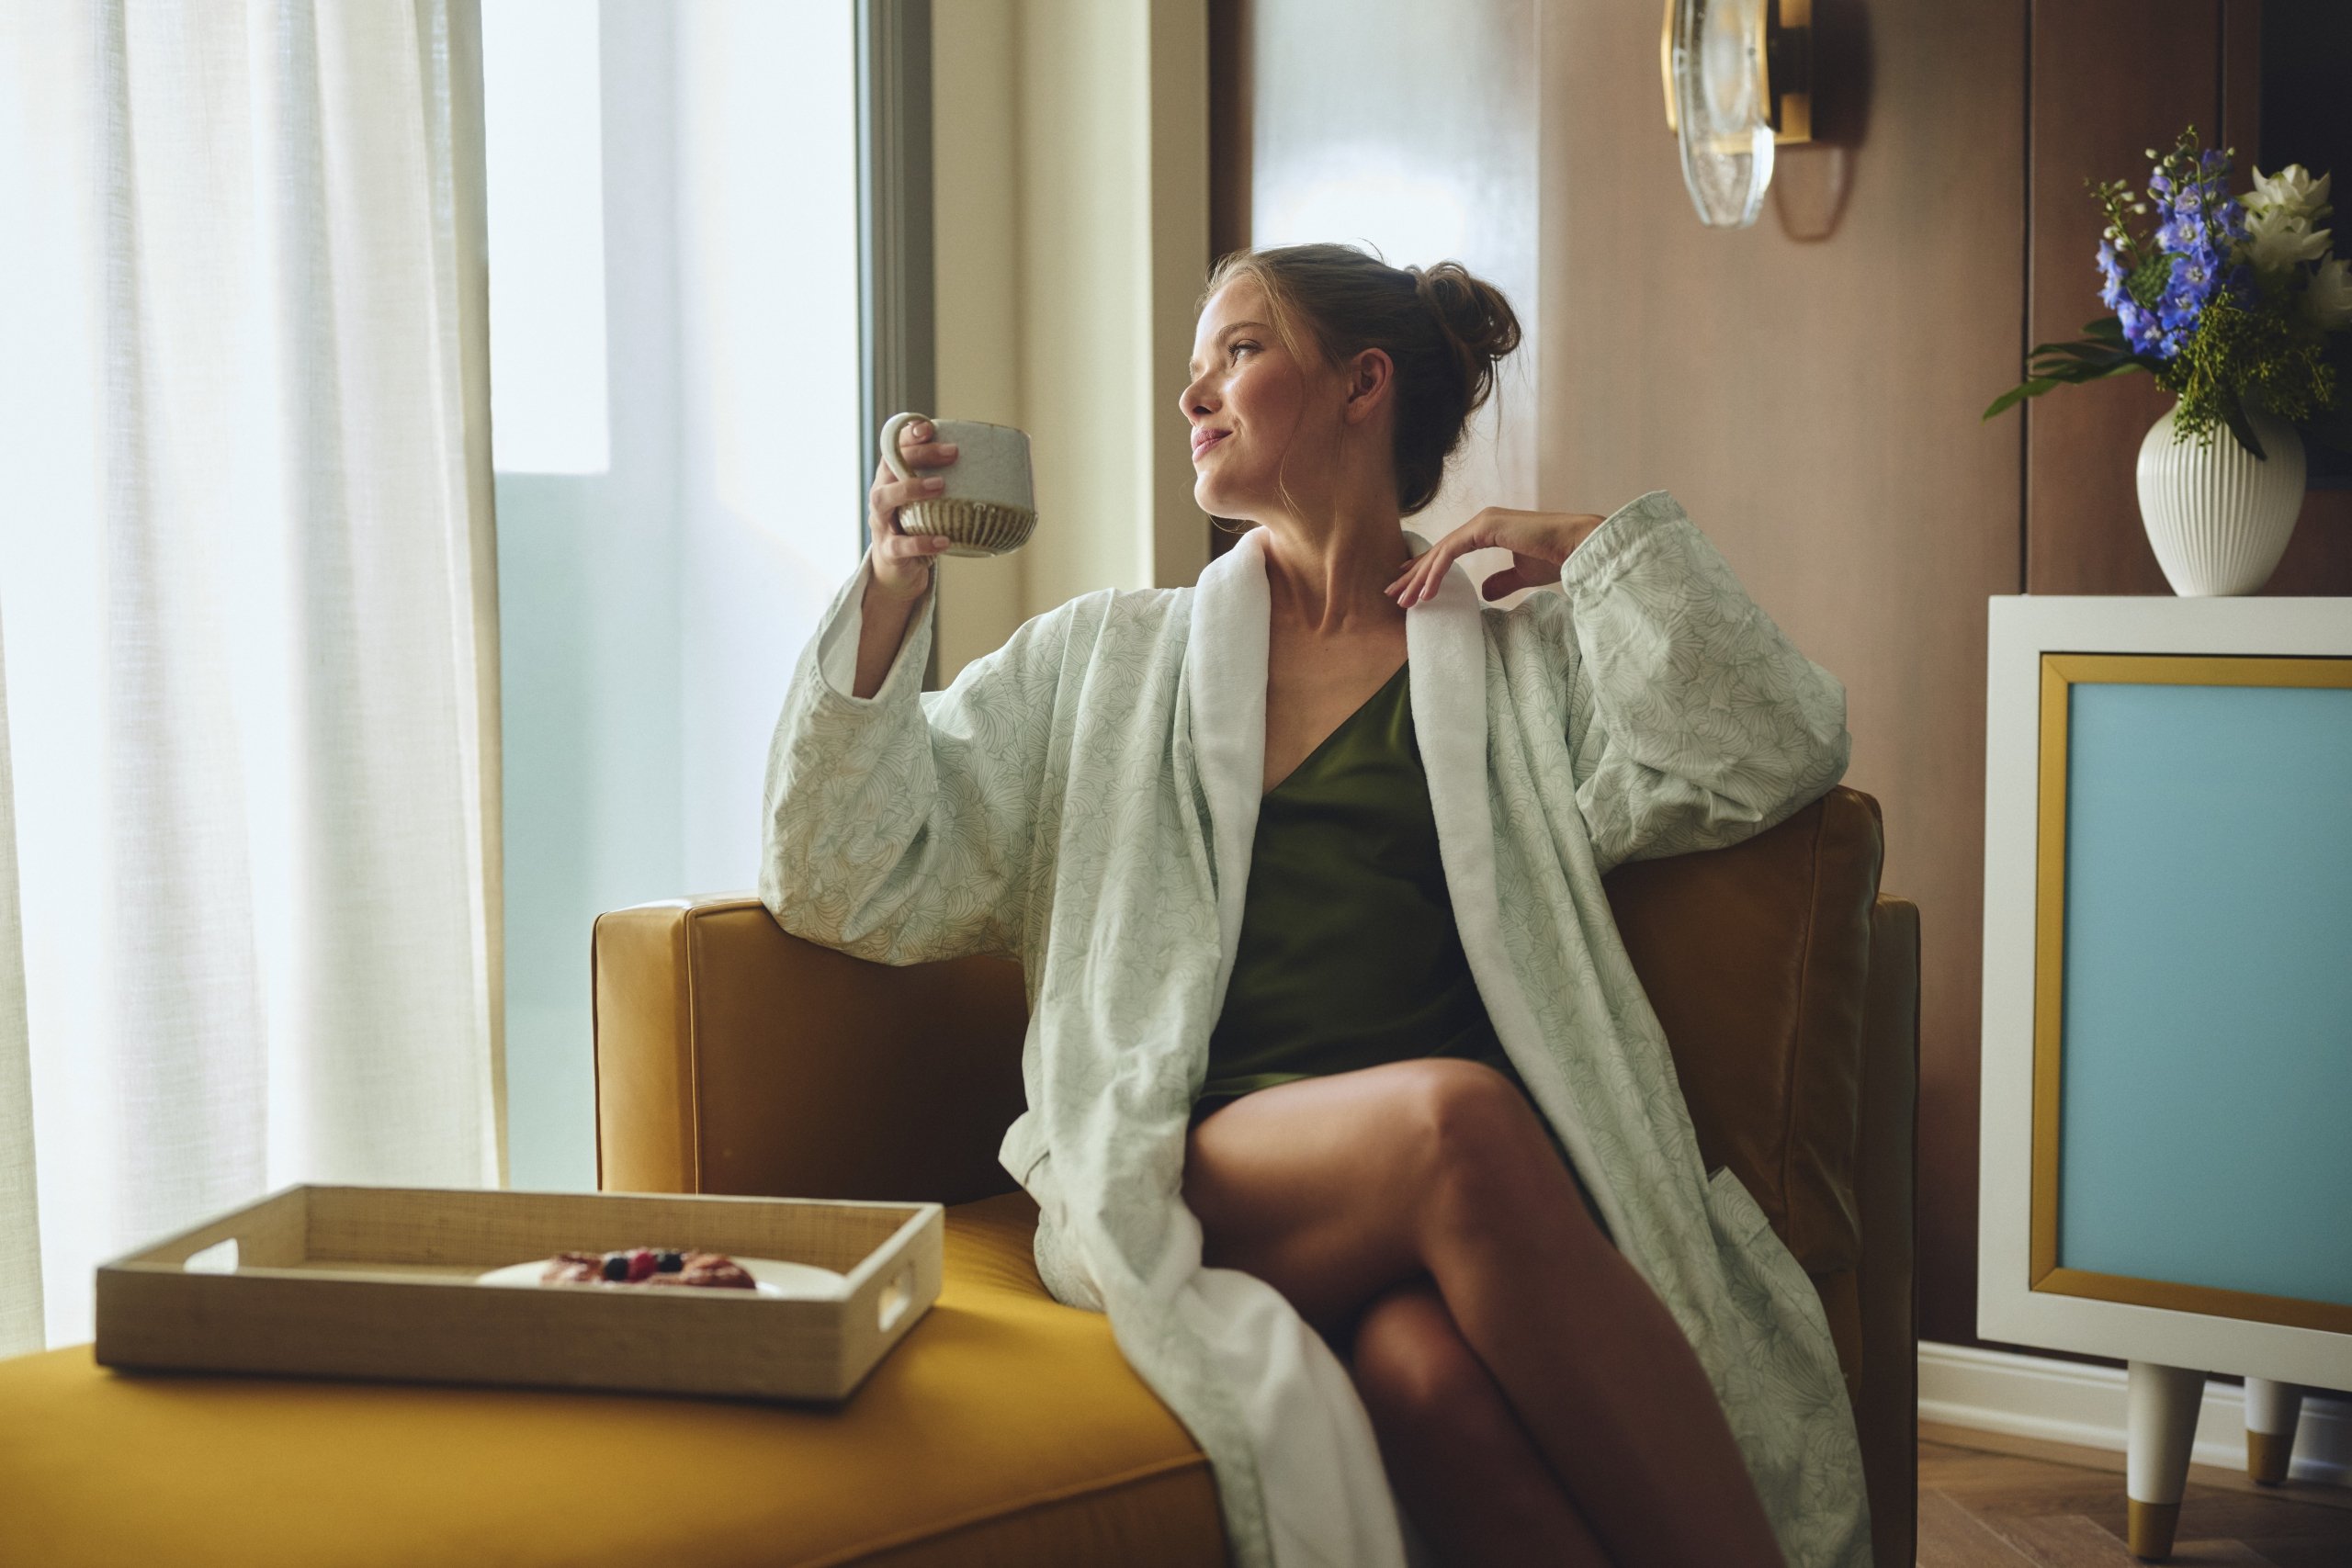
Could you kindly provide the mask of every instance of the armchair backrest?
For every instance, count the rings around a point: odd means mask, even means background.
[[[995,1156],[1000,1136],[1023,1106],[1019,1061],[1026,1015],[1022,978],[1014,964],[982,959],[889,970],[785,934],[750,895],[641,906],[601,916],[594,933],[600,1178],[608,1189],[972,1200],[1012,1188]],[[1875,802],[1840,787],[1767,832],[1734,848],[1622,866],[1606,882],[1620,930],[1668,1039],[1707,1166],[1728,1163],[1811,1273],[1853,1269],[1860,1243],[1855,1175],[1882,840]]]

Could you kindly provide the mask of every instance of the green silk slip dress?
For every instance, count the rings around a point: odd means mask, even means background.
[[[1249,1092],[1287,1082],[1424,1056],[1453,1056],[1485,1063],[1528,1093],[1491,1025],[1458,937],[1411,712],[1408,662],[1261,799],[1232,977],[1210,1044],[1206,1078],[1192,1110],[1192,1125]],[[1574,1178],[1575,1167],[1532,1100],[1530,1105]]]

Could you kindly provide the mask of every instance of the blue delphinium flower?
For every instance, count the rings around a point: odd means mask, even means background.
[[[2127,295],[2116,306],[2117,315],[2127,344],[2134,353],[2143,354],[2154,352],[2158,345],[2160,333],[2152,316]]]
[[[2125,300],[2125,270],[2111,240],[2101,240],[2097,261],[2104,282],[2098,295],[2101,300],[2109,310],[2117,310]]]
[[[2171,360],[2185,350],[2210,302],[2226,293],[2245,303],[2253,298],[2254,285],[2249,269],[2237,256],[2247,230],[2244,207],[2227,192],[2229,158],[2218,149],[2191,153],[2186,138],[2153,169],[2145,190],[2157,220],[2145,244],[2132,242],[2121,227],[2123,200],[2120,185],[2108,193],[2111,222],[2098,252],[2102,302],[2116,311],[2127,343],[2134,352]]]

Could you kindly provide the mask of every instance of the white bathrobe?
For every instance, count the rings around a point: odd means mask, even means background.
[[[1022,1062],[1028,1106],[1002,1138],[1001,1164],[1040,1203],[1035,1261],[1057,1300],[1107,1313],[1123,1354],[1209,1455],[1233,1560],[1243,1568],[1400,1568],[1405,1540],[1368,1418],[1342,1362],[1273,1287],[1240,1270],[1202,1267],[1202,1228],[1179,1194],[1188,1119],[1235,954],[1261,787],[1270,604],[1261,531],[1251,531],[1192,589],[1093,592],[1031,620],[939,694],[919,691],[930,637],[928,600],[874,698],[850,695],[865,566],[841,590],[794,675],[769,759],[762,898],[786,931],[871,960],[907,964],[988,952],[1022,961],[1032,1010]],[[1505,611],[1486,606],[1461,568],[1407,618],[1410,699],[1460,940],[1497,1033],[1629,1258],[1668,1306],[1707,1370],[1792,1568],[1847,1568],[1871,1560],[1860,1451],[1825,1314],[1810,1280],[1730,1169],[1705,1171],[1662,1032],[1618,936],[1600,879],[1617,863],[1731,844],[1778,822],[1835,784],[1849,756],[1842,687],[1787,641],[1671,497],[1660,491],[1614,513],[1570,557],[1561,584]],[[1562,1332],[1576,1332],[1576,1303],[1560,1302]]]

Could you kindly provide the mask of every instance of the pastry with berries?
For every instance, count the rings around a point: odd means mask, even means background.
[[[656,1249],[642,1247],[603,1253],[564,1252],[549,1261],[540,1279],[542,1283],[686,1286],[731,1289],[756,1289],[755,1280],[739,1264],[723,1255],[707,1251]]]

